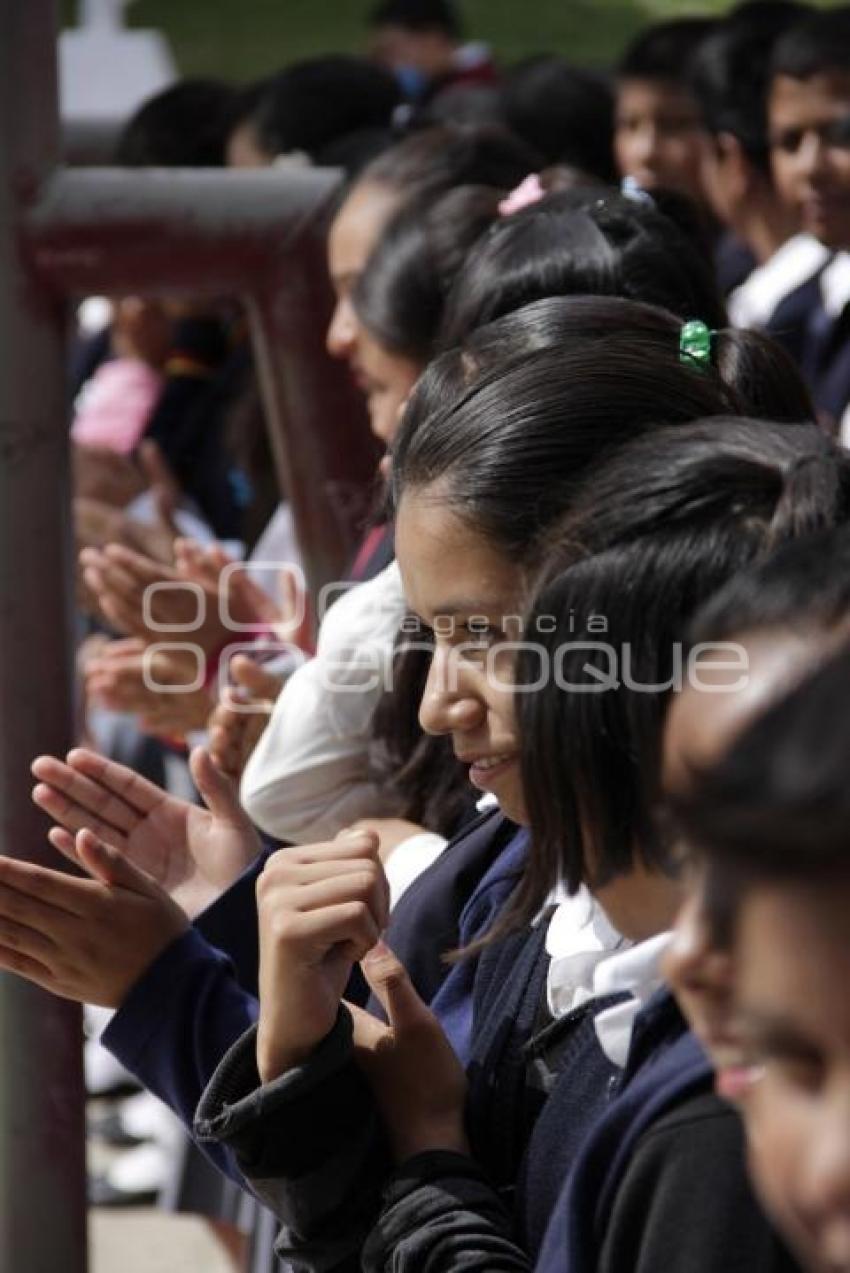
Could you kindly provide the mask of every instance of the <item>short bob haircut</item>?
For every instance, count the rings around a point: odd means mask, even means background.
[[[570,512],[557,527],[529,617],[517,671],[517,686],[535,686],[541,674],[541,650],[552,668],[561,668],[559,685],[517,694],[524,787],[535,849],[506,923],[533,917],[560,879],[572,891],[584,883],[596,888],[633,869],[636,863],[661,871],[670,869],[665,838],[653,817],[659,793],[660,751],[668,695],[676,682],[688,626],[697,608],[732,576],[778,544],[847,521],[850,510],[850,457],[817,427],[723,418],[652,432],[622,448],[609,463],[590,475]]]

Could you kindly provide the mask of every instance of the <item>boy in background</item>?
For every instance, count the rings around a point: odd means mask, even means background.
[[[807,324],[801,363],[821,412],[847,437],[850,427],[847,410],[850,399],[850,161],[850,5],[815,13],[780,38],[774,50],[768,99],[768,126],[774,176],[779,194],[800,217],[801,227],[836,255],[823,270],[818,281],[817,301]]]

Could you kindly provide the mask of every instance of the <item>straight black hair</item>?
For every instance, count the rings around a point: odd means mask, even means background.
[[[258,139],[263,149],[272,156],[300,150],[318,164],[328,163],[327,151],[348,135],[366,130],[390,130],[394,111],[402,99],[396,79],[389,71],[364,58],[345,55],[331,55],[294,63],[268,80],[251,116]]]
[[[736,738],[724,756],[710,768],[694,775],[688,791],[671,801],[676,820],[687,841],[706,857],[711,878],[723,885],[719,892],[733,896],[754,881],[828,883],[837,875],[850,880],[850,787],[847,777],[850,766],[850,714],[846,709],[850,687],[850,648],[845,644],[799,682],[787,696],[773,703]]]
[[[688,64],[701,42],[717,29],[718,23],[715,19],[691,17],[655,23],[639,33],[627,46],[617,66],[616,73],[619,79],[664,80],[685,84]]]
[[[449,0],[382,0],[369,13],[369,25],[373,27],[394,26],[417,33],[437,31],[457,40],[462,36],[462,24],[455,5]]]
[[[447,303],[440,342],[446,348],[461,343],[470,331],[542,297],[588,294],[614,296],[660,306],[684,318],[699,318],[715,329],[726,325],[725,309],[709,261],[694,249],[694,243],[650,202],[639,202],[599,187],[554,193],[529,207],[497,221],[473,249],[456,280]]]
[[[816,11],[789,30],[777,43],[774,49],[770,68],[772,78],[781,75],[803,81],[823,72],[836,71],[848,74],[850,65],[850,4],[829,10]]]
[[[229,85],[216,79],[194,78],[183,80],[146,100],[123,127],[115,146],[113,161],[118,166],[208,167],[221,166],[225,163],[225,150],[235,92]]]
[[[583,170],[605,183],[613,183],[617,178],[612,146],[614,106],[612,90],[603,78],[590,71],[572,65],[557,55],[544,54],[529,58],[515,65],[507,72],[502,88],[502,106],[506,124],[540,154],[547,165],[564,164]]]
[[[786,631],[808,635],[827,634],[850,620],[850,529],[841,527],[826,529],[780,548],[767,559],[738,574],[699,610],[688,632],[688,645],[729,641],[760,633]],[[797,486],[808,483],[816,499],[818,489],[834,479],[834,473],[820,464],[808,464],[796,475]]]
[[[399,192],[400,198],[411,205],[420,200],[462,185],[481,185],[510,190],[539,165],[539,156],[505,128],[494,125],[474,126],[446,124],[422,129],[399,141],[367,165],[357,179],[358,183],[380,185]]]
[[[544,321],[551,331],[557,313],[562,342],[493,367],[452,400],[436,407],[427,380],[412,393],[393,451],[393,497],[396,508],[406,489],[415,487],[430,500],[444,502],[498,547],[520,561],[533,561],[549,528],[569,504],[588,466],[637,434],[660,425],[685,423],[707,416],[750,413],[748,388],[770,386],[782,418],[810,419],[810,402],[794,365],[769,339],[750,332],[718,332],[713,362],[704,368],[680,356],[681,321],[664,310],[612,297],[572,297],[550,302]]]
[[[684,673],[684,636],[696,608],[731,576],[786,539],[802,536],[824,525],[845,523],[850,513],[850,457],[813,425],[774,424],[740,419],[720,419],[656,431],[622,448],[608,464],[588,477],[576,502],[557,529],[530,614],[517,669],[523,783],[535,850],[504,925],[528,921],[560,879],[573,891],[583,882],[597,888],[641,863],[651,869],[670,870],[666,841],[655,820],[663,726],[668,696]],[[831,480],[813,488],[804,475],[810,463],[829,473]],[[538,692],[521,692],[539,681],[542,656],[555,677]]]
[[[499,203],[506,192],[482,186],[464,186],[452,190],[434,200],[405,205],[394,215],[372,252],[354,289],[352,301],[362,324],[387,349],[425,364],[433,354],[447,299],[457,275],[473,246],[498,216]]]

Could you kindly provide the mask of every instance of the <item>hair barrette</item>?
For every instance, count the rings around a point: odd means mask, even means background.
[[[499,203],[498,210],[501,217],[506,217],[538,202],[545,197],[546,193],[538,173],[531,173]]]
[[[692,320],[684,323],[680,331],[679,344],[679,356],[681,362],[692,362],[704,369],[710,366],[712,362],[712,345],[714,334],[702,320]]]

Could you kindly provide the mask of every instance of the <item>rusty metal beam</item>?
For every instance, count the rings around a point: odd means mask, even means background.
[[[326,229],[340,174],[326,170],[270,170],[254,172],[77,169],[57,172],[47,181],[27,219],[25,246],[34,270],[58,294],[230,295],[242,297],[250,317],[264,406],[281,483],[291,504],[312,590],[340,577],[354,545],[358,515],[364,511],[374,472],[375,454],[366,427],[362,402],[345,370],[324,354],[323,343],[331,300],[324,258]]]

